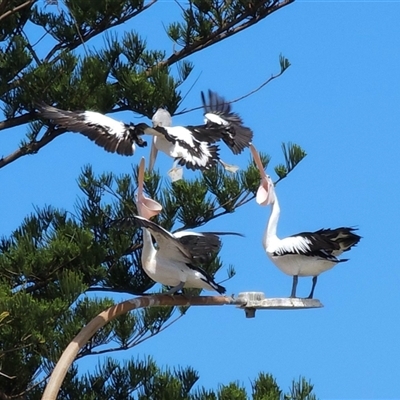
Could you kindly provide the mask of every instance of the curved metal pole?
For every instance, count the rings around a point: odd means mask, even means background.
[[[93,319],[77,334],[64,351],[54,369],[42,397],[42,400],[55,400],[58,394],[59,390],[69,368],[76,357],[79,351],[92,337],[97,331],[113,319],[134,309],[157,306],[184,306],[188,305],[195,306],[213,305],[217,306],[231,304],[237,304],[237,302],[231,298],[223,296],[197,296],[191,297],[163,295],[153,295],[151,296],[139,297],[122,302],[111,307],[99,314]]]

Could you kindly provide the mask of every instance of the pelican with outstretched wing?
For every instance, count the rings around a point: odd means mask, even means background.
[[[134,222],[142,228],[143,233],[142,266],[147,275],[156,282],[172,287],[167,293],[173,294],[185,287],[212,290],[216,291],[221,294],[225,293],[225,288],[215,282],[211,275],[204,270],[200,265],[210,261],[220,249],[222,244],[219,235],[236,233],[206,232],[202,233],[187,231],[171,233],[148,219],[162,212],[162,208],[160,204],[146,197],[143,193],[144,165],[144,159],[142,159],[139,167],[138,180],[138,191],[136,202],[139,216],[132,216],[129,220]],[[154,246],[153,239],[157,243],[157,247]]]
[[[126,124],[98,112],[90,111],[69,111],[61,109],[42,103],[36,105],[41,118],[50,120],[56,127],[63,128],[71,132],[80,133],[88,138],[107,151],[113,153],[126,156],[130,156],[134,154],[136,144],[140,147],[144,147],[148,144],[141,138],[142,131],[137,129],[134,123]]]

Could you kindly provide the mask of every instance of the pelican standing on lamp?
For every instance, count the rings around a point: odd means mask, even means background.
[[[147,275],[156,282],[172,287],[166,294],[173,294],[185,287],[212,290],[222,294],[226,291],[224,287],[216,283],[208,273],[199,266],[200,263],[208,262],[221,247],[220,238],[215,234],[211,233],[181,232],[173,234],[148,219],[160,213],[162,208],[160,204],[144,196],[143,191],[144,165],[144,159],[142,159],[139,167],[138,182],[137,207],[139,215],[131,217],[142,229],[143,233],[142,266]],[[157,248],[154,247],[152,235],[157,243]]]
[[[346,227],[342,227],[334,229],[321,229],[315,232],[303,232],[281,239],[277,238],[277,226],[280,213],[280,209],[273,182],[269,176],[265,173],[258,153],[254,147],[250,146],[255,161],[261,175],[261,183],[256,196],[257,203],[263,205],[271,205],[272,207],[270,216],[262,241],[263,246],[269,258],[281,271],[288,275],[293,276],[293,283],[290,297],[296,297],[296,290],[298,281],[298,277],[312,276],[312,287],[309,296],[306,298],[312,299],[317,281],[319,275],[324,272],[332,268],[337,264],[349,260],[336,258],[344,252],[348,251],[360,241],[361,237],[353,232],[357,229]]]

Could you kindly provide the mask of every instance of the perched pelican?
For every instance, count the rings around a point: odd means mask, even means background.
[[[265,174],[261,161],[258,154],[251,145],[251,150],[261,175],[261,183],[257,193],[256,199],[259,204],[264,205],[272,205],[271,214],[262,240],[263,246],[268,256],[275,265],[283,272],[288,275],[293,276],[293,281],[291,293],[291,297],[296,297],[296,290],[299,276],[312,276],[312,287],[308,298],[312,300],[318,277],[321,273],[333,268],[336,264],[347,261],[347,259],[339,259],[336,257],[349,250],[360,241],[361,237],[353,232],[357,229],[346,227],[342,227],[334,229],[321,229],[315,232],[303,232],[281,239],[277,238],[277,226],[280,213],[280,209],[273,182],[269,176]]]
[[[214,280],[199,264],[208,262],[221,247],[221,241],[216,233],[200,233],[184,231],[173,234],[148,219],[160,213],[162,209],[160,204],[144,196],[143,191],[144,165],[143,157],[139,167],[138,182],[137,207],[139,215],[131,217],[143,229],[142,266],[147,275],[156,282],[173,287],[166,293],[173,294],[185,287],[214,290],[221,294],[225,293],[225,288],[218,284]],[[152,236],[157,243],[157,248],[154,247]]]
[[[176,236],[153,222],[139,216],[132,217],[143,230],[142,266],[148,276],[155,281],[167,286],[173,286],[166,294],[173,294],[185,287],[190,288],[196,288],[210,290],[214,290],[221,294],[225,293],[226,289],[222,286],[216,283],[212,277],[204,270],[198,264],[209,261],[215,249],[219,250],[220,244],[218,236],[211,234],[187,233]],[[153,246],[152,235],[157,243],[157,249]]]
[[[127,156],[133,155],[135,151],[135,144],[142,148],[148,144],[139,137],[142,132],[136,129],[135,125],[131,123],[129,125],[94,111],[67,111],[41,103],[36,105],[39,111],[39,115],[43,118],[51,120],[57,126],[73,132],[81,133],[109,152]]]

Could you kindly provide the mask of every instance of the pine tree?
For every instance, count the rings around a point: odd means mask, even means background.
[[[183,101],[179,88],[188,78],[193,68],[189,56],[253,25],[294,0],[246,1],[192,0],[182,10],[182,20],[167,26],[167,34],[178,48],[169,56],[165,51],[148,49],[144,40],[135,31],[126,31],[121,38],[108,31],[155,6],[155,1],[120,0],[48,2],[44,5],[35,0],[3,0],[0,4],[0,92],[3,115],[0,130],[14,129],[25,130],[26,136],[15,151],[0,158],[0,169],[28,154],[35,154],[65,132],[37,118],[35,105],[39,100],[69,110],[89,109],[105,113],[127,110],[149,118],[161,103],[173,114]],[[107,171],[97,177],[87,165],[77,181],[82,194],[73,213],[49,206],[30,214],[13,233],[0,241],[0,399],[39,399],[49,374],[66,346],[82,327],[97,314],[114,303],[106,292],[123,292],[135,295],[149,290],[154,284],[143,272],[140,265],[141,231],[134,226],[121,229],[112,222],[137,212],[133,198],[138,170],[119,176]],[[192,388],[199,376],[190,368],[173,371],[160,369],[153,360],[132,360],[122,364],[108,358],[93,371],[82,376],[73,365],[62,387],[61,398],[80,399],[235,399],[247,398],[244,389],[235,383],[220,387],[217,392]],[[163,205],[163,211],[156,221],[167,229],[198,227],[253,200],[260,176],[253,164],[246,169],[234,177],[217,168],[194,179],[165,184],[157,172],[146,175],[145,192]],[[151,308],[127,314],[104,327],[79,354],[78,359],[91,354],[110,353],[117,349],[128,349],[157,334],[187,309],[167,308]],[[281,398],[283,394],[269,375],[261,375],[253,382],[253,399]],[[284,146],[285,163],[275,167],[279,179],[283,179],[306,154],[298,145]],[[312,387],[302,380],[285,399],[310,399]],[[84,43],[98,35],[107,38],[104,47],[88,52]],[[217,257],[205,268],[212,274],[222,267],[221,260]],[[29,33],[33,29],[40,31],[43,42],[32,42]],[[279,76],[289,65],[288,60],[281,56]],[[266,166],[269,160],[265,154],[263,160]],[[88,295],[92,291],[98,296]]]

